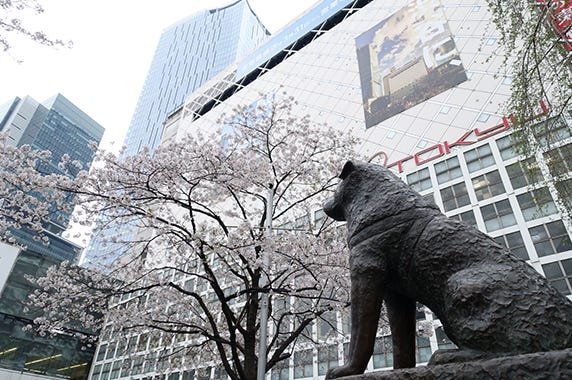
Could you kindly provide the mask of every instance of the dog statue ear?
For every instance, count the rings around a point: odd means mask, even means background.
[[[341,173],[339,176],[339,178],[343,180],[355,170],[355,165],[351,162],[353,161],[347,161],[343,168]]]

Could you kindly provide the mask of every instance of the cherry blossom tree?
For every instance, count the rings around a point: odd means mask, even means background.
[[[13,234],[14,230],[26,230],[35,235],[34,238],[43,240],[48,245],[48,238],[43,232],[44,224],[57,217],[59,211],[70,214],[73,209],[71,194],[60,190],[56,187],[60,177],[43,172],[39,168],[48,166],[52,154],[48,151],[41,151],[33,149],[28,145],[17,147],[8,143],[7,133],[0,133],[0,242],[17,245],[18,243]],[[62,163],[64,168],[66,163]]]
[[[513,136],[519,152],[526,156],[532,156],[536,153],[545,156],[551,180],[559,195],[557,202],[568,214],[572,213],[572,181],[562,174],[562,162],[570,159],[570,148],[564,156],[558,151],[547,152],[556,142],[560,141],[570,133],[563,133],[564,129],[570,130],[569,126],[562,122],[562,117],[569,117],[572,103],[572,2],[568,0],[539,0],[529,1],[487,0],[493,23],[498,33],[499,40],[506,53],[501,74],[512,76],[512,91],[507,105],[508,112],[516,116]],[[539,100],[545,102],[550,117],[543,120],[536,120]],[[538,170],[535,160],[531,160],[532,165],[527,168],[531,178],[535,178],[534,172]]]
[[[52,47],[63,46],[72,47],[72,41],[63,42],[63,40],[50,37],[44,31],[29,29],[22,18],[29,18],[30,16],[43,13],[44,9],[39,0],[0,0],[0,51],[7,52],[12,48],[14,36],[23,36],[39,44]]]
[[[556,116],[568,112],[572,100],[571,82],[572,70],[571,62],[572,54],[572,5],[571,1],[545,0],[538,0],[526,2],[517,2],[505,0],[488,0],[489,9],[501,44],[505,49],[505,74],[512,76],[513,89],[508,107],[521,120],[531,119],[538,113],[537,106],[539,101],[545,101],[551,112]]]
[[[256,377],[262,294],[269,297],[269,334],[267,342],[266,372],[291,355],[294,345],[301,340],[313,340],[311,324],[316,321],[338,327],[334,311],[348,304],[347,256],[337,228],[326,228],[326,219],[314,214],[335,184],[341,166],[354,151],[355,141],[347,134],[294,115],[295,100],[282,94],[276,98],[264,97],[253,105],[238,107],[233,115],[223,117],[217,130],[193,132],[164,143],[151,155],[147,152],[123,159],[106,152],[98,152],[90,173],[80,173],[75,179],[63,176],[53,180],[57,189],[75,195],[82,208],[75,218],[84,225],[97,218],[115,225],[130,224],[137,232],[134,238],[110,237],[110,243],[124,245],[126,253],[103,270],[85,269],[66,263],[51,269],[46,278],[36,280],[41,289],[32,298],[33,306],[45,310],[44,316],[35,320],[41,330],[60,329],[78,322],[90,330],[104,325],[103,336],[113,329],[120,348],[130,350],[129,337],[137,335],[151,351],[161,344],[176,347],[169,354],[170,366],[194,366],[214,360],[233,379],[252,379]],[[139,368],[144,357],[135,355],[132,368]]]

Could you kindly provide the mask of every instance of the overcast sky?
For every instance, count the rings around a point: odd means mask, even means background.
[[[74,41],[73,49],[62,48],[54,49],[40,46],[21,39],[13,40],[12,57],[0,51],[0,105],[15,97],[29,95],[40,102],[59,92],[82,109],[106,129],[104,140],[106,147],[112,140],[120,144],[128,127],[157,43],[164,28],[203,9],[211,9],[232,3],[237,0],[40,0],[46,11],[39,16],[29,13],[23,20],[25,25],[37,26],[53,37]],[[317,0],[249,0],[251,7],[270,31],[275,32],[314,4]]]

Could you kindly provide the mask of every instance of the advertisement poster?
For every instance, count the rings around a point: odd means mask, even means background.
[[[441,1],[435,0],[417,0],[409,4],[356,38],[356,44],[366,128],[373,126],[466,80],[466,75],[443,11]]]

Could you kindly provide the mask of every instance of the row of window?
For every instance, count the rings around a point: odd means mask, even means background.
[[[459,179],[461,181],[439,190],[444,211],[448,212],[471,205],[471,197],[466,184],[472,184],[475,198],[480,202],[512,191],[531,187],[541,182],[543,178],[537,161],[533,157],[510,164],[505,167],[512,189],[503,184],[501,174],[497,168],[491,168],[497,164],[489,143],[463,153],[469,174],[491,167],[490,171],[474,177],[467,181],[463,177],[463,172],[458,155],[434,164],[436,183],[441,184]],[[542,257],[572,250],[570,237],[562,221],[557,220],[495,237],[497,242],[507,247],[516,255],[526,260],[530,260],[523,238],[523,234],[529,233],[538,257]],[[541,146],[550,149],[543,154],[551,175],[555,177],[566,175],[572,170],[572,143],[553,148],[549,145],[571,137],[570,129],[565,122],[554,119],[549,121],[556,129],[549,134],[544,133],[544,129],[538,128],[535,134]],[[547,187],[540,187],[515,196],[524,220],[529,221],[558,213],[557,207]],[[498,201],[479,207],[486,231],[491,232],[516,225],[517,221],[509,200],[503,199]],[[572,270],[572,258],[543,265],[544,274],[554,286],[566,295],[572,294],[571,278]],[[425,168],[407,175],[407,182],[418,191],[430,189],[433,185],[429,169]],[[517,153],[509,135],[495,140],[502,160],[506,160],[516,157]],[[451,217],[477,227],[477,220],[474,210],[470,209]],[[558,191],[560,197],[567,198],[569,192]],[[557,189],[565,187],[566,183],[557,183]]]
[[[314,370],[318,376],[324,376],[329,369],[337,367],[342,364],[341,359],[342,354],[345,362],[348,356],[349,342],[342,345],[343,352],[340,352],[338,344],[319,347],[315,350],[309,349],[295,352],[292,358],[281,361],[271,371],[271,380],[286,380],[290,378],[290,366],[292,365],[294,379],[314,377]],[[159,371],[168,367],[167,362],[161,365],[155,353],[151,353],[145,356],[139,356],[133,359],[120,360],[110,363],[95,365],[91,379],[96,380],[105,380],[137,375],[144,373]],[[225,379],[226,375],[222,367],[218,366],[214,368],[210,367],[173,373],[166,375],[157,375],[151,378],[157,380],[193,380],[197,378]],[[391,367],[393,363],[393,350],[391,336],[384,336],[376,338],[372,359],[372,365],[374,369]],[[428,361],[432,353],[430,341],[427,337],[417,336],[416,341],[416,359],[419,363]],[[438,327],[435,332],[439,349],[455,347],[443,332],[442,328]],[[176,363],[171,363],[171,367]]]
[[[521,188],[541,179],[541,174],[533,157],[506,167],[514,189]],[[572,171],[572,144],[568,144],[558,147],[552,148],[543,155],[548,164],[552,175],[559,176]],[[490,144],[485,144],[465,152],[464,157],[469,173],[473,173],[492,166],[496,164]],[[437,163],[434,166],[437,183],[442,184],[463,176],[458,155]],[[550,147],[550,145],[568,138],[572,137],[572,133],[566,123],[559,119],[552,119],[552,123],[558,123],[555,130],[549,134],[537,136],[542,147]],[[420,192],[431,188],[432,186],[429,170],[426,168],[407,175],[407,183]],[[518,156],[517,150],[509,135],[495,141],[503,161]],[[502,183],[497,172],[486,179],[493,185]],[[477,177],[472,181],[479,183],[483,178]]]

